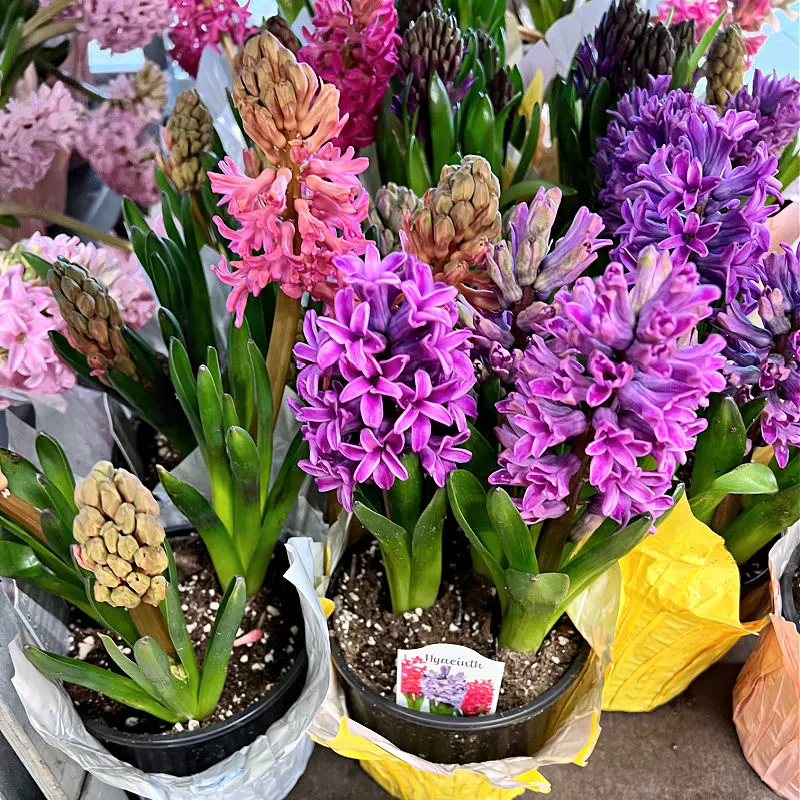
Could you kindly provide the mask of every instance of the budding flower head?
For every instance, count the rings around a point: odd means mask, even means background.
[[[96,600],[117,607],[132,609],[144,602],[155,607],[165,598],[166,579],[161,574],[167,569],[168,559],[163,544],[165,533],[159,519],[159,508],[155,499],[136,476],[123,469],[115,469],[109,461],[99,461],[92,469],[89,476],[76,485],[74,499],[79,511],[73,522],[73,536],[77,543],[76,561],[95,575],[94,594]]]

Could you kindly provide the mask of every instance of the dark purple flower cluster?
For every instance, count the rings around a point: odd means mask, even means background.
[[[503,418],[497,435],[503,448],[499,460],[500,469],[491,476],[490,483],[525,487],[519,509],[528,522],[560,517],[566,512],[571,479],[588,461],[588,481],[596,491],[590,510],[623,524],[636,515],[647,512],[657,516],[669,507],[672,477],[678,463],[682,463],[707,423],[696,412],[708,404],[708,396],[725,388],[722,336],[712,335],[702,344],[691,343],[696,323],[711,315],[711,304],[720,296],[717,287],[702,285],[695,267],[651,246],[640,253],[632,287],[622,263],[611,263],[601,278],[579,278],[573,288],[557,292],[548,315],[539,319],[517,372],[515,390],[496,405]]]
[[[737,146],[736,159],[738,163],[747,164],[759,143],[763,141],[769,152],[779,157],[785,148],[800,131],[800,82],[789,75],[779,79],[775,72],[766,75],[756,70],[753,79],[752,88],[744,86],[726,102],[725,108],[753,113],[758,123],[757,127],[745,134]]]
[[[421,694],[431,702],[448,704],[456,708],[460,707],[467,690],[466,678],[463,672],[453,673],[450,666],[443,666],[437,669],[428,669],[420,680]]]
[[[376,247],[370,246],[364,260],[354,255],[333,258],[346,286],[336,294],[332,317],[322,317],[310,310],[304,320],[304,340],[294,351],[300,370],[297,381],[298,401],[289,401],[310,446],[310,456],[300,467],[316,478],[320,491],[336,490],[341,505],[350,510],[354,485],[371,481],[384,490],[409,476],[399,458],[410,451],[419,455],[421,465],[440,487],[449,472],[470,459],[470,453],[462,447],[469,437],[467,418],[476,415],[476,402],[470,392],[476,381],[470,358],[469,331],[457,330],[456,289],[434,280],[430,267],[407,253],[394,253],[381,260]]]
[[[763,261],[762,287],[759,292],[758,309],[761,325],[754,324],[739,302],[733,302],[715,318],[715,324],[726,339],[727,372],[729,384],[736,390],[738,399],[742,402],[757,398],[766,398],[767,402],[760,419],[761,433],[766,443],[773,446],[777,463],[784,468],[789,458],[788,446],[800,446],[800,247],[795,251],[783,244],[784,253],[768,255]]]

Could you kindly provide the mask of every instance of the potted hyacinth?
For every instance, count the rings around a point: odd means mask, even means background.
[[[299,435],[289,449],[277,475],[272,479],[272,402],[265,361],[245,326],[232,332],[228,350],[228,373],[223,379],[216,350],[211,347],[195,379],[185,347],[174,338],[169,367],[179,401],[195,430],[211,484],[211,500],[161,468],[163,486],[198,534],[166,540],[155,498],[133,474],[102,461],[77,485],[64,455],[54,440],[40,435],[36,447],[43,471],[7,450],[1,456],[10,494],[0,502],[5,541],[0,542],[0,572],[61,596],[74,608],[70,654],[66,656],[28,646],[25,654],[38,669],[76,688],[69,689],[89,731],[114,754],[145,771],[188,776],[204,770],[246,745],[283,715],[299,696],[305,680],[306,662],[300,605],[279,576],[286,566],[286,556],[276,550],[278,537],[305,475],[295,467],[305,448]]]
[[[674,474],[707,424],[697,413],[724,384],[721,335],[696,345],[691,338],[721,292],[702,283],[696,269],[652,248],[643,249],[631,273],[614,261],[596,278],[582,277],[609,241],[599,238],[602,220],[582,207],[554,246],[549,243],[562,192],[541,189],[531,203],[515,207],[503,239],[498,205],[499,185],[483,158],[469,156],[457,167],[444,167],[439,183],[404,220],[403,252],[336,257],[334,264],[346,280],[328,315],[306,314],[303,342],[296,346],[298,400],[292,402],[310,450],[300,465],[372,534],[346,554],[332,577],[329,594],[337,603],[332,619],[334,665],[344,684],[350,715],[406,751],[440,763],[466,763],[535,753],[547,735],[549,720],[586,661],[588,648],[565,614],[571,602],[651,531],[682,491]],[[467,689],[458,673],[403,671],[402,694],[429,699],[432,714],[394,704],[396,651],[443,641],[462,644],[506,664],[497,712],[475,720],[458,709]]]

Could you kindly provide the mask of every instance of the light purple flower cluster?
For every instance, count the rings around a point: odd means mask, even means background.
[[[744,135],[737,148],[737,162],[746,164],[760,141],[764,142],[769,152],[779,157],[785,148],[794,138],[800,130],[800,82],[791,76],[779,78],[775,72],[766,75],[756,69],[751,88],[744,86],[726,102],[725,109],[753,112],[759,126]]]
[[[381,260],[376,247],[370,246],[364,259],[344,254],[332,259],[346,287],[336,293],[332,317],[322,317],[311,311],[304,316],[304,343],[298,344],[294,351],[300,370],[297,381],[298,401],[289,401],[310,446],[310,455],[300,466],[316,478],[320,491],[336,490],[341,506],[350,511],[355,485],[372,481],[382,489],[390,489],[395,480],[409,477],[399,457],[410,452],[418,453],[422,467],[440,487],[457,464],[469,461],[470,453],[462,447],[469,437],[467,418],[476,415],[476,402],[470,392],[476,382],[470,358],[469,331],[457,330],[456,289],[434,280],[431,268],[407,253],[394,253]]]
[[[466,678],[463,672],[453,673],[450,666],[443,666],[437,669],[428,669],[420,680],[421,694],[431,702],[448,704],[459,709],[467,690]]]
[[[715,324],[723,334],[728,346],[724,352],[729,360],[726,368],[729,384],[737,391],[737,399],[743,402],[757,398],[766,398],[767,402],[760,419],[761,433],[766,443],[773,446],[777,463],[782,467],[786,466],[789,456],[788,446],[800,447],[800,247],[795,251],[783,244],[784,253],[767,255],[763,263],[762,288],[757,302],[761,325],[754,324],[737,301],[715,317]]]
[[[588,481],[596,491],[590,510],[625,525],[632,516],[648,512],[657,516],[670,506],[669,490],[676,465],[683,462],[707,422],[697,417],[697,409],[707,405],[709,394],[724,389],[722,337],[713,333],[703,344],[691,343],[696,324],[711,314],[711,305],[719,296],[718,288],[702,284],[694,266],[650,247],[641,252],[632,287],[622,263],[611,263],[601,278],[580,278],[571,290],[565,288],[556,293],[548,318],[538,321],[516,375],[515,390],[496,405],[503,418],[497,434],[503,449],[499,458],[500,470],[491,475],[490,483],[525,487],[519,510],[530,523],[564,515],[573,477],[588,464]]]

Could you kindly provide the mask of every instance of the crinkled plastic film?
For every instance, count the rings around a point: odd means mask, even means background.
[[[792,552],[800,543],[800,524],[796,524],[772,549],[769,556],[771,584],[775,613],[771,614],[755,648],[738,677],[733,694],[733,718],[745,758],[758,775],[777,795],[788,800],[800,799],[800,633],[795,625],[781,616],[782,603],[779,582]]]
[[[693,680],[724,655],[741,637],[757,633],[765,623],[764,619],[743,623],[739,619],[740,585],[739,571],[722,538],[694,517],[684,495],[656,532],[621,560],[623,599],[612,650],[613,666],[606,682],[603,697],[603,710],[624,711],[649,711],[667,702],[682,692]]]
[[[21,644],[34,638],[20,615],[20,634],[10,647],[15,670],[12,681],[34,728],[50,744],[59,749],[103,782],[152,800],[214,800],[224,796],[227,800],[280,800],[288,794],[304,770],[312,749],[306,730],[325,696],[328,683],[330,652],[326,621],[315,592],[314,579],[317,545],[309,538],[293,538],[286,543],[290,564],[285,576],[298,592],[303,613],[308,659],[307,680],[301,695],[285,715],[248,746],[202,773],[185,777],[145,773],[114,757],[88,733],[65,689],[36,670],[22,653]],[[60,634],[66,641],[65,629]]]
[[[539,770],[550,765],[569,763],[584,765],[593,749],[600,731],[599,723],[603,678],[609,664],[611,644],[619,608],[619,571],[613,567],[569,607],[568,613],[576,626],[592,648],[592,653],[580,677],[569,692],[560,717],[554,721],[548,740],[539,752],[529,757],[518,757],[465,765],[448,765],[433,763],[403,751],[381,736],[347,717],[344,694],[333,673],[327,696],[309,731],[316,741],[346,757],[358,759],[367,773],[392,795],[406,800],[498,800],[517,797],[527,789],[537,792],[549,792],[550,784]],[[332,527],[328,542],[329,572],[333,569],[346,548],[348,520],[343,514]]]

